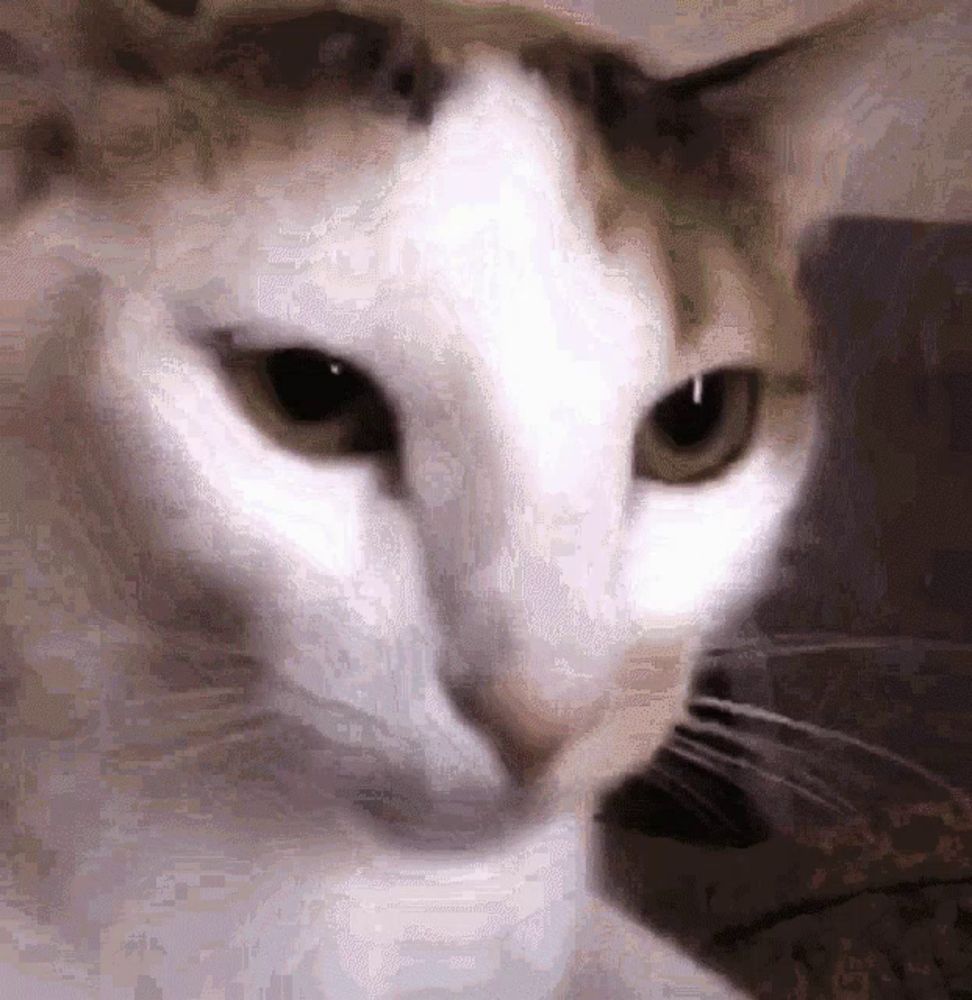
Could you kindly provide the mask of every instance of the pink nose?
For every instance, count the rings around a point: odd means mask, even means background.
[[[589,698],[556,700],[544,695],[535,683],[511,673],[492,678],[479,678],[471,684],[453,692],[454,700],[464,715],[488,736],[509,773],[519,785],[526,785],[540,778],[553,760],[572,742],[588,731],[598,717],[599,701]]]

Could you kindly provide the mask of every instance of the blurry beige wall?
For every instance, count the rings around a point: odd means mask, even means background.
[[[554,11],[561,15],[644,47],[653,64],[675,71],[769,44],[791,34],[803,31],[830,18],[860,6],[861,0],[675,0],[519,0],[516,6]],[[478,0],[481,6],[510,6],[507,0]]]

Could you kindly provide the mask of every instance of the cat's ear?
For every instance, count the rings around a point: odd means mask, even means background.
[[[750,53],[662,82],[662,91],[669,102],[727,146],[723,154],[738,178],[758,186],[779,206],[781,218],[793,232],[835,210],[852,158],[866,151],[862,122],[874,103],[884,103],[890,52],[908,44],[919,22],[932,18],[946,2],[872,0],[803,34]]]
[[[881,60],[881,51],[891,37],[931,10],[930,0],[917,0],[918,9],[905,8],[903,0],[873,0],[807,32],[681,75],[667,76],[652,69],[650,55],[634,44],[605,43],[582,31],[538,44],[525,53],[526,62],[542,71],[557,91],[582,108],[596,126],[613,161],[616,176],[629,180],[631,188],[663,193],[662,203],[687,209],[699,217],[721,217],[746,229],[768,222],[765,208],[774,205],[773,224],[785,228],[776,245],[791,246],[808,221],[826,216],[841,188],[840,152],[857,148],[852,124],[845,122],[829,134],[820,127],[833,107],[852,99],[863,72]],[[820,148],[821,139],[837,147],[835,151]],[[826,177],[827,155],[832,176]]]

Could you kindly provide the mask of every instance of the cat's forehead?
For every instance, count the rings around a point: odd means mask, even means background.
[[[592,218],[599,239],[630,242],[637,229],[667,227],[666,240],[701,245],[722,232],[741,247],[759,216],[753,194],[732,172],[718,128],[692,100],[681,103],[615,55],[584,45],[566,35],[522,30],[515,40],[491,22],[463,22],[461,31],[426,25],[426,34],[399,20],[317,11],[222,20],[173,64],[129,39],[93,57],[99,65],[95,95],[78,113],[80,157],[92,197],[104,199],[113,214],[128,210],[144,222],[170,209],[162,191],[239,195],[238,213],[249,216],[264,207],[302,212],[308,199],[317,200],[315,215],[356,211],[363,202],[376,203],[415,171],[453,178],[439,193],[457,200],[486,202],[523,183],[532,171],[538,195],[544,186],[563,192],[562,205]],[[503,10],[498,24],[518,23],[511,11]]]
[[[162,264],[198,260],[205,269],[260,267],[296,240],[304,257],[322,252],[361,262],[364,275],[384,253],[387,276],[430,279],[428,254],[415,271],[407,257],[417,245],[442,257],[454,251],[472,255],[499,239],[510,262],[527,230],[541,234],[520,266],[560,255],[563,266],[548,268],[561,281],[571,270],[616,273],[656,300],[663,295],[675,326],[706,360],[705,329],[721,329],[720,361],[731,330],[744,331],[742,352],[776,324],[789,292],[773,269],[762,199],[734,172],[736,133],[726,130],[691,96],[677,95],[624,58],[549,18],[538,18],[504,7],[477,18],[467,9],[444,6],[441,17],[399,17],[378,3],[353,14],[312,5],[218,5],[202,27],[144,30],[123,17],[80,17],[79,24],[105,28],[86,50],[88,91],[69,101],[85,193],[105,214],[143,235],[154,273],[175,280]]]
[[[299,151],[309,140],[325,139],[328,159],[349,161],[395,146],[394,138],[429,125],[445,102],[476,73],[483,51],[504,55],[521,75],[542,79],[547,89],[518,87],[521,99],[534,104],[551,97],[570,118],[580,146],[608,145],[613,156],[640,151],[639,168],[685,197],[715,186],[724,196],[742,180],[725,152],[739,143],[740,133],[728,143],[723,123],[707,113],[692,94],[679,96],[628,59],[556,19],[497,4],[480,10],[468,6],[357,4],[350,11],[306,4],[215,3],[190,21],[159,17],[152,5],[103,2],[82,6],[75,20],[82,34],[82,80],[61,76],[54,94],[86,141],[104,154],[94,171],[111,181],[152,161],[156,183],[170,173],[205,172],[232,161],[234,148],[251,157]],[[344,127],[338,116],[349,116],[354,127]]]

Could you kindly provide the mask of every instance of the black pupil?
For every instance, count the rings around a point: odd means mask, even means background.
[[[726,391],[726,377],[724,373],[715,372],[690,380],[673,392],[658,404],[653,415],[655,425],[675,447],[686,449],[697,447],[705,443],[719,426],[724,410]]]
[[[292,348],[273,352],[266,358],[266,372],[280,406],[289,419],[301,423],[321,422],[340,416],[363,397],[374,392],[368,379],[346,363],[317,351],[301,348]]]

